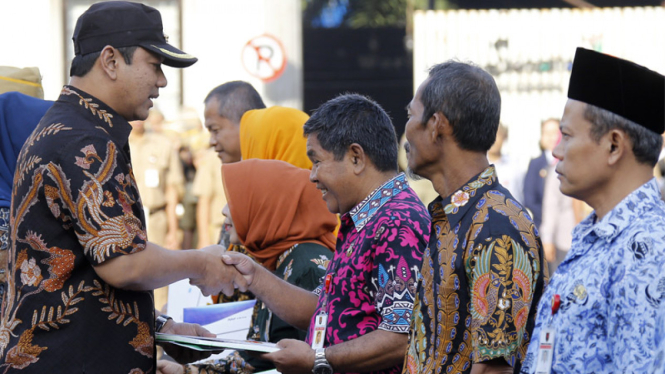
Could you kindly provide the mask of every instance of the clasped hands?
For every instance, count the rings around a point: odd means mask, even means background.
[[[253,260],[245,255],[235,252],[219,251],[218,246],[211,246],[202,249],[211,255],[210,266],[200,279],[191,279],[190,283],[199,287],[204,295],[210,294],[221,291],[227,296],[231,296],[236,288],[243,292],[249,290],[250,286],[261,287],[259,283],[265,282],[265,269]],[[270,353],[259,354],[258,357],[267,360],[272,361],[280,372],[287,374],[311,373],[314,361],[314,350],[305,342],[289,339],[283,339],[278,344],[281,350]]]
[[[197,277],[190,278],[190,284],[199,287],[204,296],[221,294],[222,292],[227,296],[232,296],[236,288],[245,293],[254,280],[255,267],[256,263],[247,256],[233,252],[227,252],[221,245],[212,245],[199,250],[203,262]]]

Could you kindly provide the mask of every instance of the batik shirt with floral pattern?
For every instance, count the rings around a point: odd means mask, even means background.
[[[656,346],[656,349],[654,350],[650,366],[647,372],[652,373],[665,373],[665,302],[660,302],[659,308],[655,322],[655,330],[654,334]]]
[[[65,86],[58,100],[46,114],[23,147],[18,159],[12,201],[8,285],[0,323],[0,371],[5,372],[25,370],[34,373],[95,373],[134,374],[155,372],[154,307],[152,292],[139,292],[116,289],[103,281],[92,267],[117,257],[142,251],[146,246],[145,222],[137,188],[132,172],[127,141],[132,126],[110,108],[90,95],[73,87]]]
[[[502,357],[510,366],[518,366],[526,351],[535,315],[535,303],[542,292],[545,281],[541,243],[533,221],[527,212],[497,180],[493,166],[490,166],[449,197],[439,198],[430,204],[433,230],[424,258],[409,345],[404,367],[404,373],[469,373],[473,364]]]
[[[538,339],[543,326],[551,325],[555,332],[552,373],[662,373],[665,329],[663,316],[665,300],[665,204],[661,201],[657,181],[653,179],[631,193],[599,221],[594,211],[574,229],[571,250],[554,274],[549,285],[538,306],[539,310],[533,335],[521,373],[535,373],[538,350]],[[560,295],[561,302],[558,311],[552,316],[551,301],[554,294]]]
[[[430,235],[430,220],[426,209],[413,190],[409,187],[404,174],[400,174],[382,185],[349,212],[342,215],[335,253],[326,273],[333,277],[325,309],[328,319],[324,346],[330,346],[354,339],[378,329],[398,333],[407,333],[415,296],[415,290],[423,253]],[[326,294],[320,287],[318,304],[310,325],[307,342],[311,344],[316,316],[324,309],[322,304]],[[378,373],[398,373],[401,367],[394,366]]]
[[[10,216],[8,207],[0,207],[0,259],[6,262],[9,245],[9,218]],[[4,264],[0,264],[0,301],[4,296],[6,285],[6,270]]]

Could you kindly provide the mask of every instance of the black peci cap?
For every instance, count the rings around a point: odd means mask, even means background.
[[[163,31],[161,16],[157,9],[141,4],[124,1],[108,1],[94,4],[78,18],[73,36],[75,55],[82,55],[101,51],[105,46],[110,45],[116,48],[136,46],[140,46],[163,57],[165,65],[182,68],[187,67],[195,63],[198,59],[168,44]]]
[[[602,108],[647,128],[659,134],[665,133],[665,76],[629,61],[621,59],[587,49],[577,48],[573,64],[568,94],[569,98]]]

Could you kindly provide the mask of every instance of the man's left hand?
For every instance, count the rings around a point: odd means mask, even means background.
[[[279,351],[263,354],[259,356],[262,359],[268,360],[274,363],[278,371],[283,374],[307,374],[311,373],[314,365],[315,355],[315,351],[306,343],[302,341],[290,339],[283,339],[276,344],[281,348]]]
[[[178,323],[170,319],[159,332],[163,333],[181,335],[209,337],[215,338],[217,336],[206,329],[197,324],[185,323]],[[164,344],[163,347],[166,353],[180,363],[184,364],[196,361],[210,356],[213,352],[201,352],[186,348],[173,344]]]

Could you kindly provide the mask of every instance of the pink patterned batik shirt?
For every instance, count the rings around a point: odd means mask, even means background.
[[[324,346],[330,346],[354,339],[378,329],[398,333],[408,333],[423,254],[429,240],[431,223],[428,211],[408,184],[404,174],[399,174],[378,188],[348,213],[342,215],[335,254],[327,269],[327,275],[331,275],[331,284],[327,304],[324,305],[325,293],[322,286],[315,291],[320,295],[316,312],[312,318],[307,341],[311,344],[316,317],[324,310],[328,315]],[[401,371],[401,366],[394,366],[379,373],[397,373]]]

